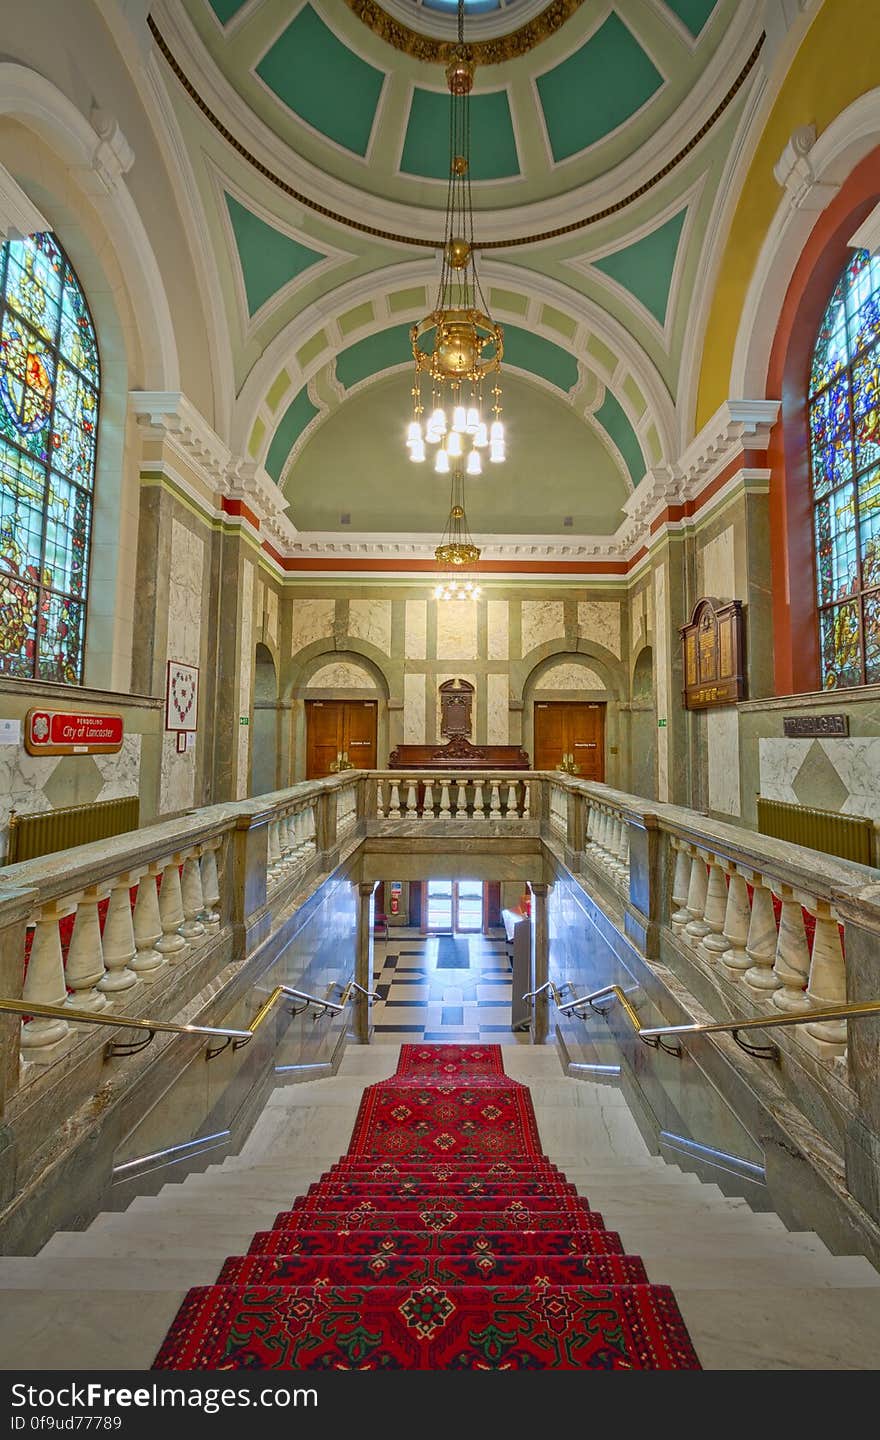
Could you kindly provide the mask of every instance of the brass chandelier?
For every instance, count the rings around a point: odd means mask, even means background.
[[[505,437],[502,417],[500,374],[504,348],[502,327],[490,316],[476,270],[470,168],[470,123],[469,100],[475,68],[469,47],[464,44],[464,0],[458,0],[458,39],[446,75],[450,96],[450,164],[440,282],[434,310],[410,329],[415,371],[412,390],[413,414],[406,437],[411,461],[424,463],[428,446],[434,448],[434,471],[450,474],[460,461],[469,476],[481,475],[484,452],[492,464],[505,461]],[[491,382],[491,420],[484,418],[484,389]],[[424,421],[423,385],[431,390],[429,417]]]
[[[453,466],[451,484],[450,511],[440,545],[435,549],[435,558],[447,573],[434,590],[436,600],[473,600],[479,598],[481,587],[468,572],[468,567],[476,565],[482,553],[469,532],[464,501],[464,473],[460,457]]]

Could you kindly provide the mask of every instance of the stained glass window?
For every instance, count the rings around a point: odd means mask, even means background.
[[[66,256],[53,234],[43,233],[0,246],[0,675],[73,683],[81,683],[100,384],[100,369],[95,331],[84,295]]]
[[[856,252],[837,283],[823,318],[813,356],[810,381],[809,416],[822,684],[826,689],[880,682],[880,258],[862,250]]]

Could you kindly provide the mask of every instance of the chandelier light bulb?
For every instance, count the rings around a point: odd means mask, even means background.
[[[420,423],[415,419],[408,425],[407,438],[407,443],[409,446],[422,441],[422,429]]]
[[[480,425],[480,417],[478,409],[474,406],[467,408],[465,430],[468,435],[475,435]]]
[[[505,436],[503,422],[497,419],[492,422],[490,430],[490,439],[494,446],[497,443],[503,443]]]
[[[503,445],[497,445],[493,444],[490,450],[490,462],[497,464],[505,461],[505,451]]]
[[[466,429],[467,417],[465,407],[461,405],[456,405],[453,411],[452,428],[454,432],[462,433]]]
[[[480,422],[474,435],[473,444],[476,449],[481,449],[486,448],[489,444],[488,428],[485,422]]]
[[[479,452],[476,449],[472,449],[467,458],[466,469],[466,473],[471,476],[477,476],[482,474],[482,466]]]
[[[424,462],[426,457],[424,442],[421,440],[410,444],[410,461],[417,463]]]
[[[438,407],[432,412],[428,423],[431,430],[435,431],[439,435],[446,434],[447,422],[446,414],[443,408]]]
[[[462,440],[461,435],[455,428],[448,436],[446,444],[446,452],[450,457],[457,458],[463,454]]]
[[[445,449],[439,449],[436,454],[435,461],[435,472],[441,474],[447,474],[450,470],[449,457]]]

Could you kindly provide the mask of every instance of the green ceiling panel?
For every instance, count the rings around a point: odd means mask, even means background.
[[[209,5],[221,23],[225,25],[245,4],[247,0],[208,0]]]
[[[686,211],[686,207],[662,225],[631,245],[592,262],[595,267],[615,280],[636,297],[662,326],[665,322],[670,286]]]
[[[319,412],[309,397],[307,387],[303,386],[287,409],[275,433],[267,454],[265,469],[274,481],[278,484],[285,463],[293,446],[300,435]]]
[[[504,362],[540,376],[567,393],[578,384],[579,375],[577,361],[567,350],[518,326],[509,323],[504,325]]]
[[[603,138],[638,111],[663,84],[663,78],[645,51],[613,10],[606,20],[583,46],[559,65],[538,78],[537,84],[554,159],[558,162],[582,151]]]
[[[645,473],[646,467],[638,439],[630,421],[618,401],[610,391],[606,390],[605,398],[602,405],[595,413],[595,418],[613,440],[624,459],[634,485],[637,485]]]
[[[416,87],[413,94],[401,161],[402,173],[447,181],[449,173],[449,95]],[[470,100],[471,133],[479,135],[479,144],[472,148],[470,177],[474,182],[518,176],[520,170],[507,90],[473,95]]]
[[[410,326],[403,324],[385,330],[357,342],[340,353],[336,362],[336,375],[341,384],[348,389],[370,376],[411,359],[412,351],[409,335]]]
[[[254,315],[267,300],[293,278],[326,257],[319,252],[312,250],[272,227],[229,195],[224,194],[233,230],[245,286],[249,315]]]
[[[664,0],[664,2],[686,26],[694,37],[699,35],[716,6],[716,0]]]
[[[305,5],[257,64],[256,73],[288,108],[321,133],[359,156],[366,154],[385,75],[353,52],[325,25],[311,5]]]

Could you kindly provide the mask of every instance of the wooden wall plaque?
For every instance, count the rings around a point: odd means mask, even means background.
[[[474,686],[466,680],[456,678],[440,684],[439,689],[441,713],[440,733],[450,739],[456,736],[470,736],[472,732],[472,710],[474,695]]]
[[[700,709],[736,703],[744,697],[742,603],[738,601],[723,603],[705,596],[695,605],[690,622],[680,629],[683,644],[684,678],[683,705],[688,709]]]

